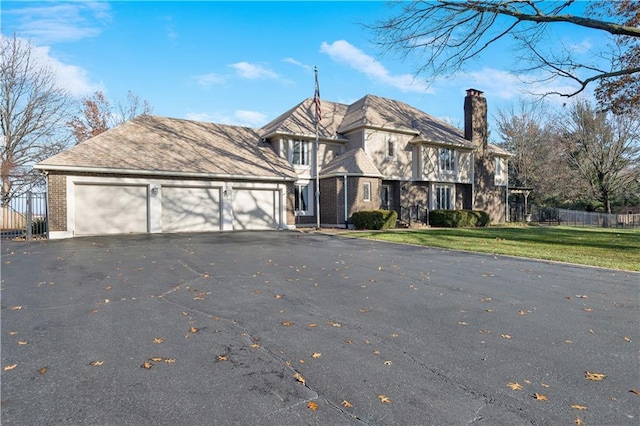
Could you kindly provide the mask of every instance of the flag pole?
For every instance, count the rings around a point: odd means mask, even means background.
[[[319,175],[319,121],[321,120],[320,99],[318,79],[318,71],[317,66],[314,67],[315,81],[315,91],[314,95],[315,113],[315,142],[314,146],[315,156],[314,164],[315,174],[315,194],[316,216],[316,228],[319,230],[321,226],[320,213],[320,198]]]

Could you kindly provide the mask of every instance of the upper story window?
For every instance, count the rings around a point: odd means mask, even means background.
[[[455,150],[451,148],[440,148],[439,159],[439,166],[441,172],[447,172],[451,173],[455,172]]]
[[[309,141],[298,140],[294,140],[292,144],[292,150],[291,163],[294,165],[310,165],[309,145]]]
[[[391,139],[390,138],[387,142],[387,148],[386,146],[387,156],[389,158],[395,158],[396,156],[396,144],[395,140]]]
[[[499,157],[495,157],[495,176],[497,177],[501,177],[502,173],[502,159]]]

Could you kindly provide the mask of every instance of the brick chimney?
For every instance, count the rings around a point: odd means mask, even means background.
[[[467,89],[464,105],[464,112],[465,130],[464,135],[466,139],[472,142],[475,146],[483,151],[487,148],[488,140],[487,102],[482,91],[475,89]]]

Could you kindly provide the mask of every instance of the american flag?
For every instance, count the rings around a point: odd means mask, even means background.
[[[316,113],[316,118],[318,122],[321,121],[321,104],[319,88],[318,79],[318,75],[317,68],[315,68],[315,88],[314,99],[313,101],[315,105]]]

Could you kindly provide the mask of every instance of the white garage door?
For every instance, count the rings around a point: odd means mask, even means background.
[[[162,187],[162,228],[163,232],[179,232],[216,231],[220,230],[221,223],[220,212],[220,190],[215,188]]]
[[[89,185],[75,184],[75,222],[74,231],[75,235],[90,235],[136,233],[147,233],[147,186],[123,186]]]
[[[277,215],[278,197],[278,191],[268,190],[246,189],[235,189],[233,192],[233,200],[232,205],[234,217],[234,221],[233,226],[234,230],[253,230],[278,229]]]

